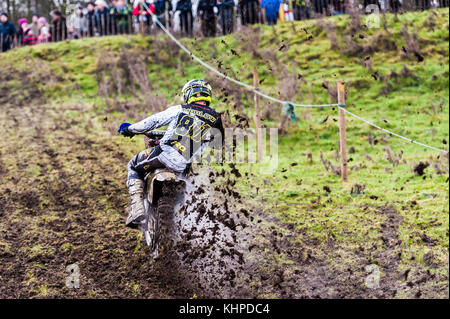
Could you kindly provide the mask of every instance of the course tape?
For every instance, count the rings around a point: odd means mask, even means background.
[[[338,107],[347,113],[348,114],[366,123],[371,126],[372,126],[389,134],[397,137],[406,141],[425,147],[439,152],[446,153],[448,154],[448,151],[436,148],[437,147],[430,146],[419,142],[409,138],[407,138],[398,134],[388,130],[368,121],[353,113],[342,107]]]

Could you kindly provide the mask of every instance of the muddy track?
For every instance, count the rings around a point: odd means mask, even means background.
[[[114,161],[127,162],[110,144],[100,140],[92,140],[78,133],[90,130],[89,126],[72,120],[68,121],[60,109],[60,115],[48,106],[43,108],[8,109],[5,118],[16,120],[8,126],[18,135],[9,140],[9,145],[2,145],[2,150],[6,150],[8,164],[5,165],[5,153],[2,154],[1,216],[2,244],[0,253],[1,263],[0,275],[1,279],[0,290],[2,297],[20,297],[27,298],[36,296],[63,297],[184,297],[194,294],[187,288],[160,281],[152,272],[153,265],[149,259],[137,233],[123,228],[123,220],[127,202],[127,196],[124,186],[125,172],[117,170],[117,165],[110,165]],[[74,263],[80,266],[82,289],[69,289],[65,288],[66,266]],[[18,141],[28,141],[22,146],[18,146]]]
[[[386,218],[379,231],[383,246],[371,252],[349,252],[341,257],[338,244],[333,242],[320,242],[309,238],[307,230],[300,230],[291,224],[283,224],[260,206],[249,206],[234,188],[237,179],[244,178],[233,165],[230,170],[209,171],[206,167],[201,167],[189,178],[185,202],[175,211],[176,241],[172,254],[154,263],[140,233],[124,228],[128,197],[124,183],[128,158],[107,132],[98,133],[104,128],[95,125],[88,115],[96,113],[89,106],[61,104],[7,108],[0,110],[0,124],[9,135],[1,141],[0,168],[0,297],[7,298],[184,298],[196,297],[255,298],[263,297],[286,298],[354,298],[393,297],[412,288],[417,295],[423,282],[438,280],[431,274],[421,271],[405,275],[398,272],[401,248],[398,234],[402,219],[395,209],[383,206],[377,209]],[[369,289],[363,285],[368,274],[364,268],[376,260],[384,274],[379,289]],[[66,265],[77,264],[80,270],[80,289],[66,288]],[[356,261],[346,266],[348,255]]]

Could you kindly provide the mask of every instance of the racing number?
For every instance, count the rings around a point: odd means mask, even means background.
[[[201,140],[211,128],[210,126],[199,119],[195,119],[195,118],[189,115],[184,115],[179,122],[175,130],[175,133],[180,136],[188,136],[196,142],[200,142]]]

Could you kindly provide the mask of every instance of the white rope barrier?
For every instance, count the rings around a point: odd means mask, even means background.
[[[349,111],[343,107],[338,107],[343,110],[348,114],[366,123],[371,126],[372,126],[389,134],[395,136],[404,140],[424,147],[440,152],[444,153],[448,153],[448,151],[436,148],[437,147],[430,146],[411,139],[405,137],[390,131],[379,126],[364,119],[353,113]]]
[[[366,123],[371,126],[409,142],[434,150],[440,152],[448,154],[448,151],[436,148],[405,137],[390,131],[370,122],[347,110],[344,105],[338,104],[299,104],[288,101],[284,101],[261,92],[259,89],[232,78],[220,72],[199,58],[195,55],[175,38],[164,26],[154,14],[150,10],[146,3],[142,1],[145,8],[150,14],[155,22],[179,47],[200,64],[217,75],[229,81],[245,88],[271,101],[282,104],[289,104],[295,107],[337,107],[343,110],[348,114]]]
[[[172,40],[175,43],[184,51],[196,61],[203,66],[219,76],[227,80],[245,88],[265,98],[274,102],[282,104],[287,103],[291,104],[296,107],[326,107],[341,106],[338,104],[322,104],[318,105],[308,104],[299,104],[288,101],[284,101],[274,97],[268,95],[262,92],[257,88],[232,78],[222,73],[211,66],[199,58],[195,55],[175,38],[164,26],[159,20],[156,15],[153,14],[145,2],[142,2],[145,8],[150,14],[155,22]]]

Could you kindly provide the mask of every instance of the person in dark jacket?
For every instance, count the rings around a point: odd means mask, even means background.
[[[176,7],[176,11],[180,11],[180,28],[182,32],[188,35],[192,35],[193,31],[193,24],[192,5],[191,0],[179,0],[177,3]]]
[[[197,10],[197,14],[201,19],[202,22],[201,25],[202,32],[205,37],[214,37],[216,33],[216,20],[215,13],[214,9],[216,8],[216,0],[199,0]]]
[[[219,21],[222,27],[222,34],[225,35],[230,33],[233,31],[234,19],[234,5],[235,5],[233,0],[217,0],[217,5],[219,12]]]
[[[389,4],[391,12],[395,13],[399,13],[398,12],[401,6],[401,4],[400,0],[389,0]]]
[[[14,25],[11,21],[8,20],[8,14],[6,13],[1,13],[0,18],[0,52],[5,52],[11,49],[11,44],[13,43],[15,34],[16,34],[16,29]]]
[[[321,15],[327,15],[328,9],[328,5],[327,1],[331,1],[329,0],[313,0],[313,4],[314,12]]]
[[[112,33],[112,27],[110,11],[105,1],[101,0],[97,0],[96,3],[97,7],[97,11],[95,12],[96,20],[96,27],[98,32],[100,36],[104,36],[111,35]]]
[[[171,11],[173,10],[172,1],[168,0],[157,0],[153,2],[155,12],[154,13],[157,17],[160,22],[166,27],[171,26]],[[166,22],[166,8],[167,6],[168,14],[168,20],[169,18],[168,25]]]
[[[428,0],[415,0],[416,10],[421,10],[421,11],[430,9],[431,4],[430,2],[432,1]]]
[[[97,31],[96,27],[97,25],[96,17],[95,12],[95,5],[93,2],[89,2],[87,6],[87,12],[85,18],[86,16],[87,24],[87,32],[86,36],[91,37],[95,36]]]
[[[239,2],[239,6],[241,18],[241,24],[244,25],[251,24],[255,24],[259,22],[260,1],[258,0],[240,0]]]
[[[305,0],[293,0],[292,4],[293,8],[293,13],[295,21],[296,20],[303,20],[310,19],[310,12]]]
[[[52,14],[53,21],[52,24],[52,29],[51,33],[52,41],[53,42],[65,41],[68,37],[67,27],[66,23],[66,19],[59,10],[55,10]]]

